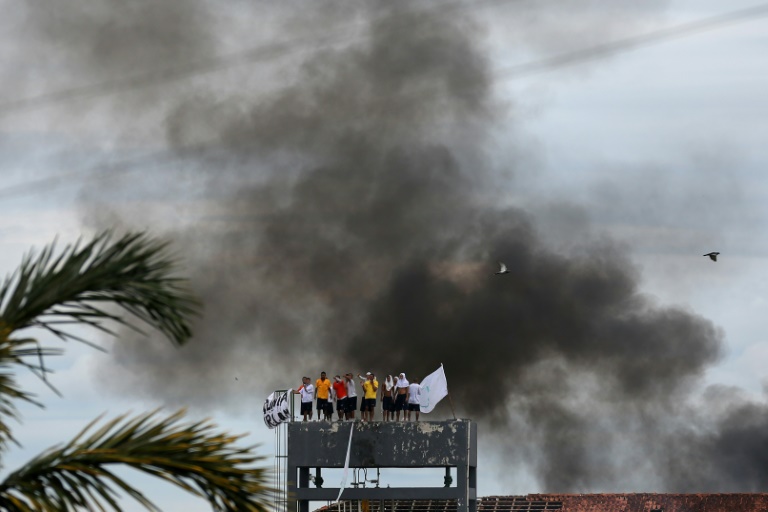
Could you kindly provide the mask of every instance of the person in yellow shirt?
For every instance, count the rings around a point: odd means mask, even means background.
[[[363,383],[364,396],[363,401],[364,399],[363,421],[373,421],[378,387],[378,382],[375,377],[371,372],[366,372],[366,379]]]
[[[332,410],[329,415],[328,409],[329,391],[332,385],[330,380],[326,376],[326,372],[321,372],[320,378],[316,380],[315,389],[315,394],[317,401],[317,417],[318,421],[322,412],[324,419],[332,420]]]

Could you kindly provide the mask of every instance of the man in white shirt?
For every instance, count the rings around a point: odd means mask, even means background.
[[[357,402],[356,387],[353,377],[353,373],[347,373],[345,376],[345,381],[347,393],[346,408],[346,420],[354,420],[357,406]]]
[[[312,405],[314,394],[314,387],[310,382],[310,378],[305,376],[302,379],[303,384],[298,389],[294,390],[294,394],[301,394],[301,413],[305,422],[312,416]]]
[[[411,421],[411,412],[415,410],[415,421],[419,421],[420,409],[420,405],[421,387],[418,379],[416,379],[408,386],[408,407],[405,416],[406,421]]]

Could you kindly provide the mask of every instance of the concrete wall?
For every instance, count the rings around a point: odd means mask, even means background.
[[[344,466],[350,431],[353,427],[350,467],[433,467],[466,465],[476,467],[477,463],[476,447],[477,443],[477,425],[469,420],[424,422],[293,422],[288,425],[288,465],[316,467],[339,468]]]

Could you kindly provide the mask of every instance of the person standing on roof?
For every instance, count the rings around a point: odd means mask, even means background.
[[[357,407],[357,400],[356,387],[352,373],[346,373],[344,378],[347,393],[346,404],[346,412],[345,416],[347,420],[355,420],[355,416]]]
[[[327,407],[329,399],[329,391],[331,387],[331,382],[326,376],[326,372],[323,371],[315,383],[315,387],[317,402],[317,419],[320,420],[321,410],[325,419],[331,419]]]
[[[392,375],[387,375],[384,385],[381,389],[381,397],[383,416],[383,421],[390,421],[394,420],[394,402],[393,398],[394,382]]]
[[[332,385],[336,398],[336,407],[338,415],[338,420],[342,421],[346,412],[347,404],[346,406],[347,397],[347,393],[346,386],[340,375],[335,375],[334,381]]]
[[[408,408],[405,417],[406,421],[411,421],[411,413],[415,411],[415,421],[419,421],[420,409],[420,405],[421,387],[418,379],[416,379],[409,385],[408,392]]]
[[[373,421],[374,417],[376,401],[378,386],[378,382],[375,378],[374,374],[367,371],[365,380],[363,382],[364,398],[363,421]]]
[[[405,374],[401,373],[397,379],[396,388],[395,410],[396,412],[396,420],[399,421],[401,412],[403,412],[403,419],[405,419],[405,412],[407,408],[407,394],[410,383],[408,381]]]
[[[314,393],[314,387],[310,382],[309,377],[302,377],[302,385],[292,392],[295,394],[301,394],[301,413],[305,422],[312,418],[312,405]]]

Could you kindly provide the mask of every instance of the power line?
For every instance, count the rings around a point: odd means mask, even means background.
[[[7,198],[13,198],[39,192],[48,189],[54,189],[71,183],[73,179],[84,177],[91,177],[99,179],[113,178],[118,175],[140,170],[155,169],[183,161],[192,157],[198,159],[213,153],[217,150],[222,151],[221,146],[208,144],[200,144],[172,150],[161,150],[137,156],[127,158],[108,164],[100,164],[82,169],[58,174],[54,176],[49,176],[12,185],[0,189],[0,199]]]
[[[352,35],[340,36],[336,34],[319,38],[304,36],[227,55],[140,73],[132,76],[52,91],[33,96],[0,103],[0,116],[47,105],[61,103],[79,98],[105,96],[143,87],[154,86],[212,73],[241,66],[283,58],[309,48],[313,50],[353,42],[361,38]],[[646,34],[512,66],[498,72],[497,78],[511,78],[524,76],[599,58],[625,50],[712,29],[768,14],[768,3],[755,6],[685,24],[650,32]],[[460,1],[440,6],[440,15],[469,7],[485,7],[489,5],[513,2],[518,0],[479,0],[473,3]],[[410,10],[415,14],[424,14],[438,9],[422,7]]]
[[[22,111],[46,105],[61,103],[79,98],[103,96],[139,88],[162,84],[215,72],[243,65],[261,62],[284,57],[303,49],[310,43],[316,48],[330,43],[322,39],[299,38],[289,41],[251,49],[226,56],[202,60],[182,66],[176,66],[140,73],[129,77],[119,78],[102,82],[52,91],[35,96],[0,103],[0,115]]]
[[[653,31],[643,34],[505,68],[492,75],[496,79],[514,79],[594,60],[624,51],[702,32],[768,15],[768,2],[759,5]],[[114,175],[137,170],[139,165],[170,163],[181,160],[194,152],[206,152],[220,147],[212,146],[214,141],[171,152],[163,151],[125,160],[120,163],[75,171],[66,174],[14,185],[0,189],[0,197],[16,197],[39,191],[43,188],[53,188],[77,176],[86,176],[113,171],[106,178]],[[249,56],[254,60],[265,60],[272,57],[281,57],[298,48],[284,43],[251,50],[228,59],[212,60],[205,65],[201,64],[193,73],[205,73],[214,71],[213,66],[223,69],[247,61]],[[107,84],[103,83],[85,87],[54,92],[36,97],[0,105],[0,114],[14,109],[18,110],[47,103],[63,101],[90,93],[106,94],[119,91],[100,90]],[[176,68],[163,71],[161,75],[146,74],[127,80],[115,80],[111,86],[123,90],[138,86],[147,85],[153,80],[165,81],[193,76],[192,68]],[[454,7],[466,6],[465,2],[457,2]]]
[[[297,37],[280,42],[252,48],[231,54],[163,68],[141,72],[134,75],[101,82],[51,91],[34,96],[0,103],[0,116],[81,98],[104,96],[144,87],[159,85],[246,65],[284,58],[308,49],[315,51],[322,48],[352,43],[361,39],[353,34],[340,34],[336,33],[318,38],[314,36]],[[517,2],[522,0],[476,0],[475,2],[457,1],[440,5],[439,14],[443,15],[469,7],[475,8],[498,4]],[[421,6],[409,9],[409,14],[421,14],[434,13],[438,8]],[[355,27],[345,26],[340,28],[350,31]],[[411,24],[416,24],[419,20],[413,20]],[[403,26],[407,28],[408,22]]]
[[[758,5],[691,22],[660,29],[643,34],[565,53],[512,66],[498,71],[493,77],[500,79],[513,79],[602,58],[617,53],[648,45],[660,43],[672,39],[719,28],[724,26],[747,21],[768,15],[768,3]]]
[[[131,76],[43,93],[35,96],[0,103],[0,116],[7,114],[81,98],[109,95],[134,89],[167,83],[245,65],[283,58],[308,48],[315,49],[353,42],[361,38],[348,35],[341,38],[336,34],[319,38],[305,36],[254,48],[224,56],[205,59],[182,65],[147,71]],[[497,78],[507,78],[519,77],[595,59],[633,48],[712,29],[768,14],[768,3],[755,6],[685,24],[650,32],[646,34],[512,66],[498,72]],[[485,7],[489,5],[512,2],[517,0],[478,0],[473,3],[460,1],[440,6],[440,15],[469,7]],[[416,14],[427,13],[438,9],[421,7],[410,11]]]

